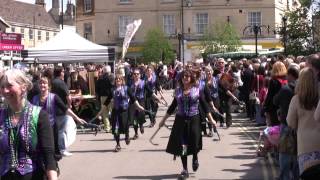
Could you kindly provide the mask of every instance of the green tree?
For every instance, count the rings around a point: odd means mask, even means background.
[[[300,7],[302,8],[298,8],[293,11],[288,12],[285,14],[287,18],[287,26],[280,31],[280,35],[282,36],[282,42],[286,42],[286,52],[287,54],[298,55],[312,53],[314,49],[312,43],[312,29],[310,20],[308,18],[308,8],[304,7]]]
[[[234,27],[229,23],[218,23],[213,26],[212,27],[207,29],[206,33],[204,35],[201,43],[204,50],[204,54],[202,55],[206,56],[208,54],[215,53],[219,53],[232,52],[237,51],[241,44],[240,38]]]
[[[175,55],[173,51],[172,47],[169,41],[161,30],[157,28],[148,31],[145,37],[145,41],[143,45],[142,55],[144,62],[157,62],[160,60],[164,61],[164,63],[168,63],[172,61],[174,59]]]

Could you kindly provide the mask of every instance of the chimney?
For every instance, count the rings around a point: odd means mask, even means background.
[[[40,5],[44,7],[45,7],[46,4],[45,4],[44,0],[36,0],[35,3],[36,5]]]

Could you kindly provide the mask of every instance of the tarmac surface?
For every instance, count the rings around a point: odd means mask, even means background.
[[[69,149],[73,154],[72,156],[63,158],[59,163],[61,174],[59,179],[64,180],[100,180],[117,179],[146,180],[178,179],[177,178],[183,168],[179,157],[174,161],[173,156],[165,152],[169,136],[171,131],[164,126],[155,137],[153,141],[159,145],[157,146],[150,144],[149,139],[158,127],[158,123],[152,128],[147,128],[150,122],[148,118],[145,127],[145,132],[143,135],[139,134],[139,138],[131,141],[130,145],[126,145],[124,141],[124,134],[121,138],[121,151],[116,153],[114,151],[116,143],[110,133],[99,132],[96,137],[92,132],[79,132],[75,143]],[[274,180],[278,175],[278,169],[272,157],[267,158],[257,157],[256,152],[259,134],[263,127],[255,127],[253,122],[245,118],[243,114],[235,113],[233,116],[233,124],[229,129],[218,127],[218,131],[221,137],[221,142],[215,133],[213,137],[203,137],[203,149],[198,155],[200,165],[197,172],[193,172],[191,166],[192,156],[188,156],[188,164],[190,179],[208,180],[221,179],[233,179]],[[160,104],[157,116],[157,123],[162,118],[168,108]],[[165,91],[165,95],[166,101],[170,104],[173,91]],[[174,116],[171,116],[166,123],[169,126],[173,124]],[[134,132],[132,127],[129,135],[133,138]]]

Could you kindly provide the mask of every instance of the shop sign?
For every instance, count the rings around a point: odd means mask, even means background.
[[[0,50],[11,51],[20,51],[24,49],[24,47],[25,46],[21,45],[21,34],[11,33],[0,33]]]

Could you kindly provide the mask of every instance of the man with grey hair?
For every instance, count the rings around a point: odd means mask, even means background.
[[[99,100],[102,108],[103,104],[108,96],[112,96],[112,92],[111,90],[113,86],[113,79],[114,79],[111,72],[111,67],[108,65],[107,65],[102,68],[102,74],[100,74],[98,79],[96,83],[96,95],[98,100]],[[109,118],[109,114],[111,111],[112,104],[110,103],[106,109],[106,110],[102,112],[102,118],[104,125],[104,130],[108,133],[112,132],[111,131],[111,127]]]

